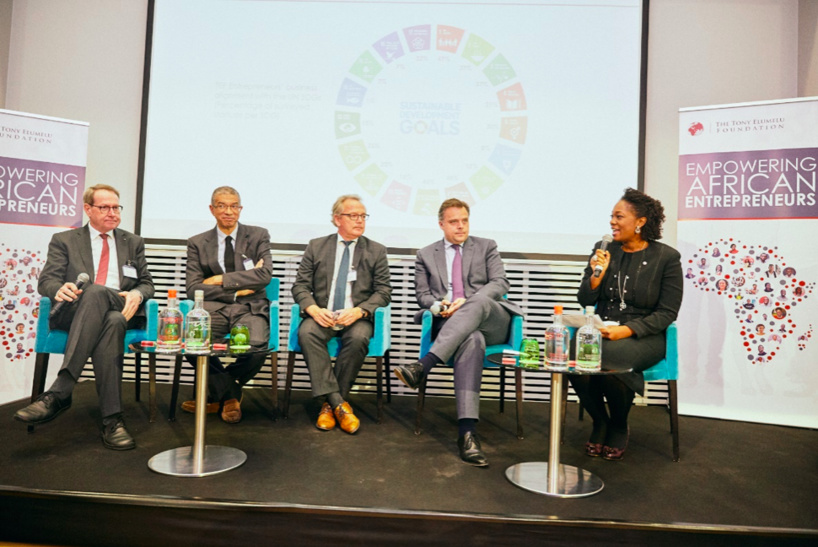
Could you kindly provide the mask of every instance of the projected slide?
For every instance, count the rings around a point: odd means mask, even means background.
[[[207,207],[211,189],[224,184],[238,188],[244,201],[243,222],[267,226],[275,243],[304,244],[311,238],[331,232],[329,207],[340,193],[359,193],[370,212],[367,235],[393,248],[419,248],[442,236],[435,219],[440,202],[453,196],[472,205],[472,234],[495,238],[504,252],[585,254],[606,230],[609,212],[624,187],[637,185],[641,11],[640,2],[320,2],[157,0],[153,35],[141,232],[147,238],[184,239],[214,225]]]

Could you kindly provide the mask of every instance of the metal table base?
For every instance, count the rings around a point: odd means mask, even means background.
[[[551,412],[549,433],[550,439],[549,462],[528,462],[513,465],[506,470],[506,476],[509,481],[526,490],[546,495],[565,498],[590,496],[603,490],[604,483],[598,476],[580,468],[559,463],[562,422],[562,406],[559,399],[562,395],[564,377],[562,372],[553,371],[551,375]]]
[[[246,461],[247,457],[243,451],[234,448],[218,446],[205,446],[206,406],[207,397],[208,355],[197,355],[196,405],[194,445],[168,450],[158,454],[149,460],[148,465],[150,469],[158,473],[180,477],[201,477],[221,473],[238,467]]]
[[[550,485],[549,462],[526,462],[510,466],[505,473],[508,480],[523,489],[536,493],[565,498],[582,497],[594,495],[603,489],[604,484],[601,479],[587,470],[564,464],[558,464],[555,485]]]
[[[148,465],[154,472],[179,477],[202,477],[221,473],[240,466],[246,461],[247,457],[243,451],[235,448],[219,446],[204,446],[202,461],[198,465],[193,456],[193,446],[186,446],[165,451],[154,456],[149,460]]]

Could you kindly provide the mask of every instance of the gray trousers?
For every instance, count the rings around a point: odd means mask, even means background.
[[[430,351],[445,363],[453,358],[455,391],[458,419],[470,418],[479,419],[479,397],[486,346],[507,342],[511,318],[509,312],[494,300],[477,294],[468,298],[461,308],[448,318],[435,320],[435,328],[438,332]]]
[[[240,355],[225,368],[218,357],[210,357],[208,363],[208,399],[212,402],[231,399],[241,399],[241,389],[260,371],[267,357],[267,353],[256,353],[247,355]],[[248,327],[250,334],[250,344],[253,350],[263,350],[268,348],[270,331],[268,316],[252,314],[248,303],[233,303],[211,313],[211,342],[216,343],[223,343],[233,327],[240,324]],[[195,356],[186,356],[189,363],[195,367],[196,361]]]
[[[299,328],[298,339],[309,371],[313,398],[337,392],[346,400],[366,357],[370,339],[373,333],[373,325],[370,321],[361,319],[340,331],[318,325],[312,317],[305,317]],[[340,349],[334,368],[326,345],[333,336],[341,336]]]
[[[52,327],[68,331],[68,335],[63,364],[59,376],[51,387],[60,399],[70,395],[89,357],[92,359],[101,415],[107,417],[122,412],[121,389],[125,332],[129,325],[121,311],[124,307],[125,299],[112,289],[94,284],[85,286],[79,300],[71,304],[66,303],[51,321]],[[144,323],[144,317],[133,317],[130,324],[131,328]]]

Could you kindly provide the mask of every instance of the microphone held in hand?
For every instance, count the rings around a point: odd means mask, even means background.
[[[87,273],[80,273],[76,279],[75,283],[77,290],[81,290],[83,287],[90,279]],[[52,308],[49,314],[49,318],[53,318],[59,311],[63,305],[67,303],[66,301],[58,301]]]
[[[430,308],[431,313],[435,316],[439,316],[441,312],[447,311],[448,307],[440,302],[435,302]]]
[[[608,234],[602,235],[602,241],[599,249],[605,252],[609,243],[613,241],[612,235]],[[600,277],[603,269],[601,265],[597,264],[594,269],[594,277],[596,278]]]

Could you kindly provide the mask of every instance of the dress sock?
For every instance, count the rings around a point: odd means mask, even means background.
[[[458,420],[459,437],[463,437],[467,432],[472,432],[473,434],[476,430],[476,424],[477,420],[470,418],[464,418]]]
[[[424,356],[419,361],[423,367],[423,375],[426,376],[433,367],[443,362],[442,360],[433,353],[429,352]]]

